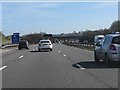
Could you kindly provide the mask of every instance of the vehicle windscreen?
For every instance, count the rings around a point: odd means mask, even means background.
[[[100,40],[104,38],[102,37],[97,38]]]
[[[41,41],[41,43],[51,43],[48,41]]]
[[[116,44],[120,44],[120,36],[116,37],[114,37],[112,43]]]

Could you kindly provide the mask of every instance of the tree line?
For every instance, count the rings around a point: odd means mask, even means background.
[[[120,21],[117,21],[113,22],[111,26],[107,29],[108,28],[96,30],[92,31],[91,30],[87,30],[83,32],[82,33],[79,39],[81,42],[85,40],[89,41],[90,42],[94,42],[94,39],[95,35],[104,35],[113,33],[118,32],[120,32]]]
[[[75,31],[72,33],[66,33],[68,34],[61,33],[59,36],[59,37],[64,36],[79,36],[79,41],[81,42],[86,41],[90,42],[94,42],[94,39],[95,35],[104,35],[109,34],[115,32],[120,32],[120,21],[114,21],[110,27],[108,28],[96,30],[92,31],[94,30],[88,30],[81,32],[82,31],[76,32]],[[32,44],[37,44],[41,38],[42,39],[43,39],[45,34],[47,33],[44,32],[39,32],[41,33],[36,33],[24,35],[21,37],[21,39],[25,40],[29,40],[27,41]]]
[[[79,41],[82,42],[84,41],[93,42],[94,40],[95,35],[104,35],[109,34],[115,32],[120,32],[120,21],[114,21],[110,27],[108,28],[96,30],[92,31],[94,30],[88,30],[81,32],[80,30],[79,32],[73,31],[72,33],[68,33],[66,34],[62,33],[58,35],[59,37],[64,36],[78,36],[79,37]],[[28,34],[21,36],[21,40],[28,40],[29,43],[34,44],[38,43],[40,39],[46,38],[43,36],[47,33],[43,32],[39,32],[41,33],[36,33]],[[6,37],[4,38],[10,40],[10,36],[5,36],[0,30],[0,36],[2,36],[3,38]]]
[[[31,44],[36,44],[40,41],[39,40],[44,38],[44,34],[46,33],[41,32],[40,33],[36,33],[24,35],[21,37],[21,40],[26,40]]]
[[[66,34],[62,33],[61,36],[75,36],[79,37],[79,42],[87,41],[90,42],[94,42],[94,37],[97,35],[103,35],[110,34],[116,32],[120,32],[120,21],[114,21],[110,27],[108,28],[96,30],[92,31],[94,30],[86,30],[81,32],[81,31],[78,32],[74,31],[71,33]]]

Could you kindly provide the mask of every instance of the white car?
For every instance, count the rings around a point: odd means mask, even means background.
[[[53,46],[50,40],[40,40],[38,47],[38,51],[44,50],[48,50],[52,51]]]
[[[120,63],[120,34],[109,34],[107,35],[106,35],[104,39],[103,39],[99,42],[97,43],[94,51],[95,59],[96,62],[99,62],[99,60],[103,60],[108,66],[111,66],[113,62],[113,61],[117,61],[118,62],[119,61]]]

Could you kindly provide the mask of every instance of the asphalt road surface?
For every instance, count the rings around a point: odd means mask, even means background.
[[[37,47],[37,45],[31,46],[29,50],[24,50],[26,49],[21,50],[17,50],[16,48],[9,49],[4,49],[2,55],[2,65],[0,69],[1,72],[2,70],[2,84],[3,88],[118,88],[118,68],[116,67],[107,68],[104,64],[103,62],[97,63],[94,62],[94,55],[93,51],[84,50],[59,44],[54,44],[53,51],[51,52],[44,51],[42,52],[38,52]]]

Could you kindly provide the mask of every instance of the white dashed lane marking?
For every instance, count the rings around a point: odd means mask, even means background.
[[[85,68],[78,64],[76,64],[78,68],[79,67],[81,70],[85,70]]]
[[[59,52],[61,52],[60,50]]]
[[[63,56],[66,56],[64,53]]]
[[[23,58],[23,55],[19,57],[20,59]]]
[[[4,66],[0,68],[0,71],[6,68],[8,66]]]
[[[85,68],[81,67],[81,70],[85,70]]]

